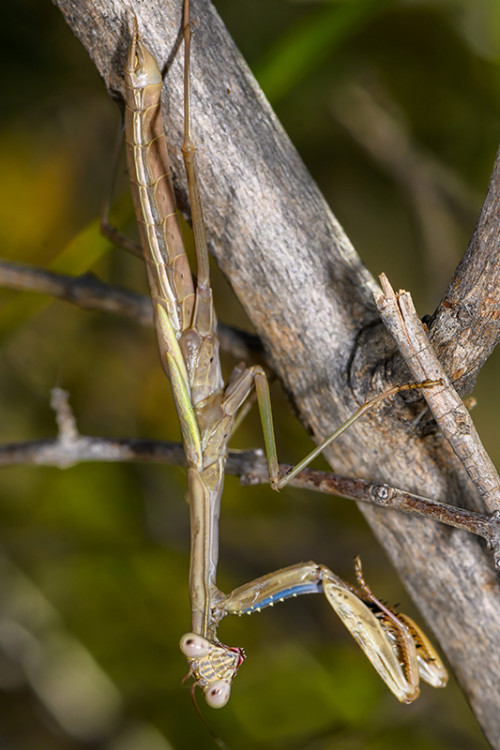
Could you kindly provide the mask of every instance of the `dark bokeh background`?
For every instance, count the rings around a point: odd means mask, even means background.
[[[500,6],[493,0],[293,2],[285,0],[219,0],[217,6],[303,157],[372,273],[387,272],[394,286],[412,290],[421,315],[432,312],[472,232],[493,163],[500,133]],[[45,468],[3,469],[0,479],[0,748],[162,750],[213,746],[179,682],[186,670],[176,642],[190,623],[187,583],[189,533],[183,469],[111,465],[83,465],[64,471]],[[143,291],[145,277],[139,263],[100,239],[96,225],[109,173],[109,155],[119,118],[88,58],[48,0],[18,0],[1,9],[2,109],[0,144],[0,225],[2,256],[71,273],[91,269],[105,279]],[[426,687],[414,706],[398,705],[320,597],[304,597],[247,619],[224,622],[220,637],[246,647],[249,657],[237,679],[231,703],[223,712],[210,714],[211,725],[234,748],[294,748],[350,750],[482,748],[487,746],[456,685],[439,692]],[[54,435],[55,427],[48,400],[54,386],[67,388],[83,434],[179,439],[167,383],[158,365],[153,333],[118,319],[32,295],[0,290],[0,403],[2,443]],[[357,511],[347,503],[289,490],[276,496],[266,488],[242,488],[229,478],[222,503],[220,584],[225,590],[281,566],[307,558],[323,562],[344,577],[352,577],[352,555],[362,553],[367,578],[377,592],[419,618]],[[498,412],[496,361],[493,357],[478,381],[475,420],[494,459],[498,459],[494,413]],[[309,446],[277,388],[274,395],[280,455],[290,461],[305,454]],[[245,318],[222,279],[216,279],[216,301],[221,319],[242,324]],[[250,417],[235,437],[235,448],[261,445],[257,417]],[[203,30],[197,27],[194,44],[202,44]]]

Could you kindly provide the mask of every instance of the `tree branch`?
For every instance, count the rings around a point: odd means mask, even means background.
[[[461,393],[469,393],[474,386],[478,374],[500,339],[500,237],[499,228],[500,206],[500,150],[497,154],[487,193],[475,230],[463,259],[457,268],[445,294],[429,325],[431,341],[441,361],[445,363],[450,376]]]
[[[73,303],[83,309],[100,311],[116,314],[148,328],[153,328],[153,316],[150,298],[122,288],[103,282],[93,274],[89,273],[76,277],[0,259],[0,287],[29,291],[45,294]],[[266,365],[264,351],[258,336],[225,324],[218,321],[218,336],[222,349],[238,358]]]
[[[377,300],[378,309],[384,322],[397,344],[415,380],[442,380],[443,386],[421,390],[440,429],[464,467],[479,493],[485,507],[491,511],[500,510],[500,479],[496,470],[482,444],[471,417],[464,404],[450,384],[426,335],[423,324],[417,316],[411,297],[408,293],[402,291],[396,296],[386,276],[382,274],[381,281],[384,292]]]
[[[78,431],[76,420],[70,405],[68,393],[60,388],[53,388],[51,398],[51,405],[54,410],[59,434],[54,438],[0,445],[0,468],[24,465],[49,466],[66,469],[85,462],[143,462],[182,466],[187,466],[183,445],[179,443],[133,438],[106,438],[82,435]],[[482,537],[500,562],[500,513],[484,514],[466,510],[418,496],[387,485],[377,485],[365,480],[341,476],[328,472],[305,469],[289,480],[290,486],[316,491],[321,493],[421,516]],[[267,484],[269,480],[267,459],[261,449],[251,450],[230,450],[225,469],[226,473],[240,478],[244,485]],[[283,477],[291,467],[285,464],[279,464],[279,473]]]
[[[293,400],[303,423],[317,441],[331,433],[373,389],[378,392],[386,381],[404,382],[410,377],[378,317],[373,297],[379,288],[360,261],[287,138],[208,0],[198,0],[193,9],[196,25],[193,43],[193,115],[209,241],[213,252],[265,344],[280,379]],[[500,717],[498,704],[500,601],[498,581],[482,545],[474,539],[431,523],[370,508],[362,510],[435,632],[491,743],[499,747]],[[466,507],[475,491],[442,435],[418,435],[410,420],[415,408],[402,399],[353,427],[328,454],[338,471],[398,485],[425,496],[449,498]],[[444,368],[453,381],[468,388],[498,337],[498,245],[497,174],[495,170],[477,233],[431,325],[431,334]],[[123,90],[122,72],[130,29],[129,3],[121,0],[55,0],[72,28],[89,51],[109,90],[116,94]],[[168,131],[181,206],[186,205],[183,173],[179,162],[182,122],[180,61],[175,57],[180,27],[180,3],[176,0],[152,0],[136,6],[139,27],[156,57],[166,63],[165,111],[168,115]],[[482,251],[490,240],[490,262]]]

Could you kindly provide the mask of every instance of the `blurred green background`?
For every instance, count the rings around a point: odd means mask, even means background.
[[[421,315],[432,312],[473,230],[498,146],[500,114],[500,4],[495,0],[349,0],[324,2],[279,0],[218,0],[216,5],[296,145],[371,272],[387,271],[394,286],[412,290]],[[11,748],[159,750],[214,746],[179,682],[187,669],[176,644],[190,622],[187,586],[189,533],[184,470],[156,466],[95,464],[64,470],[25,467],[2,470],[0,483],[0,745]],[[18,0],[2,9],[1,46],[3,69],[0,151],[0,227],[2,254],[10,259],[77,274],[88,269],[117,284],[144,291],[144,273],[139,263],[100,239],[96,225],[109,175],[109,156],[119,116],[85,53],[48,0]],[[320,597],[303,597],[247,619],[223,622],[221,639],[245,647],[250,657],[240,671],[229,707],[208,717],[215,731],[233,748],[343,750],[483,748],[487,745],[455,684],[441,692],[425,687],[414,706],[398,705]],[[114,317],[91,313],[35,295],[0,290],[0,401],[2,442],[33,440],[56,432],[48,400],[55,385],[68,389],[82,434],[179,439],[167,382],[160,369],[152,333]],[[242,488],[230,477],[222,500],[220,585],[227,590],[258,575],[300,560],[315,559],[352,580],[352,556],[360,552],[371,588],[420,619],[354,505],[292,490],[276,495],[265,487]],[[499,459],[493,414],[498,410],[498,358],[493,357],[478,381],[475,420],[494,461]],[[274,396],[280,457],[288,462],[305,454],[309,444],[276,387]],[[216,279],[216,300],[220,319],[241,324],[244,316],[221,279]],[[235,448],[262,445],[257,417],[252,415],[236,435]]]

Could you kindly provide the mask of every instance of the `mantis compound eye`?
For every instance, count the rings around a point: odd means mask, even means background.
[[[207,703],[212,709],[221,708],[226,705],[229,699],[231,691],[230,685],[226,682],[221,680],[222,681],[217,681],[208,686],[204,693],[204,696]]]
[[[185,657],[191,659],[196,659],[204,656],[209,652],[211,645],[207,639],[200,635],[192,633],[187,633],[182,636],[179,643],[180,648]]]

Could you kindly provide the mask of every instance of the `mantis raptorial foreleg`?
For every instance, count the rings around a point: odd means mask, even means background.
[[[289,598],[305,594],[324,593],[330,605],[350,632],[378,673],[400,702],[409,703],[418,698],[420,678],[437,687],[445,687],[448,675],[439,657],[423,633],[408,616],[394,612],[377,599],[362,578],[360,559],[356,557],[356,573],[360,589],[346,583],[325,566],[310,562],[297,564],[263,576],[236,589],[215,607],[214,618],[219,621],[229,614],[241,616],[254,613]],[[226,647],[220,646],[220,672],[214,670],[214,651],[209,642],[194,634],[186,634],[181,641],[181,649],[188,659],[193,676],[205,687],[206,674],[214,674],[214,680],[210,685],[219,699],[222,691],[225,695],[229,664],[233,667],[232,680],[244,657],[239,651],[240,660],[236,658],[234,649],[227,655]]]
[[[356,555],[355,562],[355,572],[359,587],[357,591],[358,595],[373,609],[379,620],[385,627],[389,639],[396,649],[402,662],[405,662],[405,655],[411,652],[413,661],[413,652],[415,652],[418,671],[420,678],[436,688],[446,686],[448,679],[448,675],[439,657],[423,632],[409,616],[401,613],[396,613],[374,596],[364,579],[360,558]]]
[[[220,620],[228,614],[249,614],[284,598],[321,590],[392,691],[403,701],[411,701],[418,695],[418,671],[415,642],[423,640],[416,626],[410,626],[376,600],[363,582],[359,590],[344,583],[324,565],[301,563],[252,581],[227,596],[216,586],[218,554],[218,522],[228,442],[237,412],[255,387],[263,428],[271,486],[278,490],[356,420],[380,400],[399,391],[438,384],[430,382],[395,387],[362,405],[353,416],[286,476],[279,478],[268,382],[263,368],[237,366],[225,387],[220,368],[204,221],[198,185],[195,150],[190,131],[189,74],[191,32],[189,0],[184,3],[185,75],[185,128],[183,152],[189,188],[197,268],[196,286],[193,281],[178,224],[160,108],[161,74],[153,57],[140,40],[136,19],[126,70],[126,111],[125,122],[127,153],[132,190],[155,315],[155,324],[162,365],[170,380],[181,429],[188,470],[188,492],[191,520],[190,594],[193,632],[183,636],[180,644],[190,666],[190,674],[203,691],[208,704],[218,708],[228,701],[232,681],[244,657],[243,650],[220,644],[215,637]],[[428,661],[438,658],[430,650]]]

